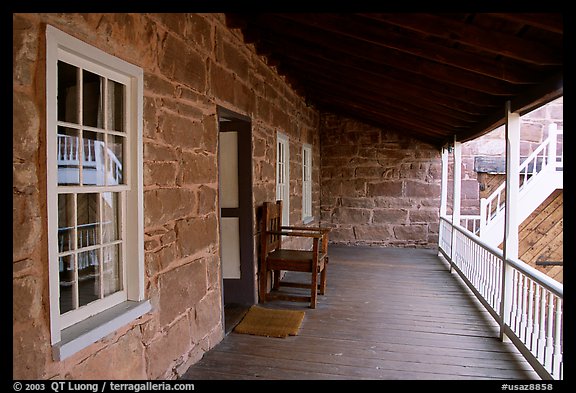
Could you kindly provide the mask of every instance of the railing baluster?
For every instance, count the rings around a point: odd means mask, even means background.
[[[534,287],[535,283],[530,279],[526,278],[529,284],[528,293],[528,309],[526,330],[525,335],[525,339],[524,341],[530,351],[532,348],[532,335],[534,324],[533,316],[534,300]]]
[[[540,301],[540,317],[538,342],[538,346],[537,357],[541,364],[544,364],[544,351],[546,336],[545,325],[546,327],[546,308],[547,290],[542,289]]]
[[[539,351],[539,347],[540,321],[539,317],[540,313],[540,303],[541,299],[540,292],[540,286],[535,284],[534,313],[534,324],[532,333],[532,337],[530,349],[538,356]]]
[[[554,344],[553,365],[552,369],[553,371],[553,375],[555,378],[559,378],[561,374],[560,369],[562,363],[562,359],[561,336],[562,314],[562,301],[560,298],[556,298],[555,328],[554,339]]]
[[[545,368],[550,369],[552,365],[553,345],[553,336],[552,336],[554,317],[554,298],[553,294],[549,291],[548,302],[548,314],[546,324],[546,346],[545,351],[544,364]]]
[[[519,330],[519,337],[524,343],[526,338],[527,316],[527,282],[528,278],[524,275],[521,275],[520,282],[522,287],[521,308],[521,316]]]

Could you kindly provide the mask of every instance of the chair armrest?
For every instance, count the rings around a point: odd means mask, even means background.
[[[306,232],[300,231],[302,232],[292,231],[266,231],[266,233],[274,235],[290,236],[294,237],[298,237],[321,238],[325,235],[321,232]]]
[[[331,231],[331,228],[321,227],[314,227],[294,226],[282,226],[281,229],[304,231],[314,231],[323,233],[327,233]]]

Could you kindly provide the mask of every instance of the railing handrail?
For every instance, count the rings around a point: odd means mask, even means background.
[[[563,284],[562,284],[519,259],[513,258],[506,258],[506,262],[527,276],[532,280],[538,283],[554,294],[560,297],[563,297]],[[452,225],[458,230],[479,246],[503,260],[505,259],[502,250],[487,243],[467,229],[458,224],[454,225],[448,217],[439,217],[443,220]]]

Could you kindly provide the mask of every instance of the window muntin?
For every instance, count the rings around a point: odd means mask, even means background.
[[[312,169],[312,148],[309,144],[305,144],[302,149],[302,167],[303,191],[302,211],[303,221],[308,221],[312,220],[312,181],[311,177]]]
[[[282,221],[284,225],[289,225],[289,214],[290,204],[289,202],[290,198],[289,189],[290,180],[289,171],[289,142],[288,138],[285,134],[278,132],[277,135],[277,154],[276,167],[277,171],[276,175],[276,198],[283,201],[283,210]]]

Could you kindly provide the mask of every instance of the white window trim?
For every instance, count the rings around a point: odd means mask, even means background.
[[[50,317],[51,342],[55,360],[61,360],[86,347],[151,310],[151,303],[144,298],[144,228],[143,205],[143,70],[138,67],[106,53],[48,25],[46,29],[46,53],[47,187],[48,230],[49,274]],[[57,126],[57,61],[69,57],[80,58],[89,63],[96,70],[100,68],[117,73],[130,80],[131,90],[127,92],[130,98],[127,103],[131,117],[127,119],[128,142],[126,163],[127,167],[126,217],[125,222],[130,224],[129,230],[122,229],[126,236],[126,301],[66,328],[62,328],[62,319],[59,308],[59,280],[57,234],[53,229],[58,225],[57,163],[56,159],[57,141],[55,130]]]
[[[289,165],[290,161],[289,146],[289,139],[287,135],[279,131],[277,133],[276,151],[277,155],[276,162],[276,200],[283,200],[283,206],[282,219],[283,225],[290,225],[289,221],[290,203],[290,176]],[[284,153],[284,162],[281,168],[279,147],[280,143],[283,147]],[[282,178],[285,186],[281,190],[280,183],[280,178]],[[283,174],[280,173],[283,167]]]
[[[315,220],[312,213],[312,145],[305,143],[302,148],[302,219],[305,225]],[[308,163],[305,162],[305,157],[308,157]]]

